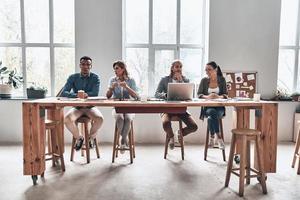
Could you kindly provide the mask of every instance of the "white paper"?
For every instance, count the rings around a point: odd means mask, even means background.
[[[240,89],[240,85],[236,85],[236,89]]]
[[[243,86],[247,86],[248,85],[246,81],[245,83],[244,81]]]
[[[226,77],[226,82],[228,82],[232,83],[233,81],[230,74],[227,74]]]
[[[254,74],[249,74],[248,76],[247,74],[247,79],[250,80],[254,80],[255,78]]]
[[[251,84],[249,87],[250,90],[253,90],[254,88]]]
[[[235,73],[235,82],[238,83],[243,83],[243,78],[242,73]]]

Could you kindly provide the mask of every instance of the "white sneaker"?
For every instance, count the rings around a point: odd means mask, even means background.
[[[223,149],[225,149],[225,145],[222,139],[218,139],[218,145],[219,149],[225,150]]]
[[[175,145],[174,142],[174,137],[176,136],[173,136],[173,137],[169,139],[169,146],[170,150],[173,150]]]
[[[212,137],[209,138],[208,146],[209,148],[213,148],[214,146],[214,138]]]

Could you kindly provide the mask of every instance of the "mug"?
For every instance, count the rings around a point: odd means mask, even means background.
[[[253,100],[257,102],[260,101],[260,97],[261,95],[257,93],[254,93]]]
[[[84,97],[85,91],[83,90],[78,90],[78,96],[80,99],[84,99]]]

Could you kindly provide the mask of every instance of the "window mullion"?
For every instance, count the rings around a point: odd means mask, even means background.
[[[153,42],[153,0],[149,0],[149,41],[148,58],[148,65],[149,63],[148,70],[148,94],[151,94],[152,92],[152,87],[150,87],[150,83],[154,83],[155,66],[155,56]]]
[[[295,62],[294,69],[293,86],[293,91],[296,91],[297,87],[298,75],[299,56],[299,45],[300,29],[300,2],[298,2],[298,9],[297,26],[296,41],[296,45],[297,47],[295,53]]]
[[[54,28],[53,23],[54,25],[53,7],[53,0],[49,0],[49,29],[50,53],[50,74],[51,92],[51,96],[55,96],[55,63],[54,46]]]
[[[181,26],[180,28],[181,18],[181,0],[177,0],[177,9],[176,13],[177,11],[176,19],[177,17],[176,22],[176,54],[175,59],[180,59],[180,52],[179,48],[180,44],[180,30]]]
[[[27,77],[26,60],[26,47],[25,45],[26,41],[25,24],[25,15],[24,0],[20,0],[20,8],[21,14],[20,12],[21,20],[21,37],[22,55],[22,68],[23,82],[24,80],[23,87],[23,96],[26,96],[27,81]]]

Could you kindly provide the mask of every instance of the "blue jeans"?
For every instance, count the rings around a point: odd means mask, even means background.
[[[225,108],[223,107],[206,107],[205,113],[205,117],[206,115],[208,119],[208,124],[211,135],[213,135],[220,132],[219,127],[219,119],[220,119],[224,116],[225,110]]]

